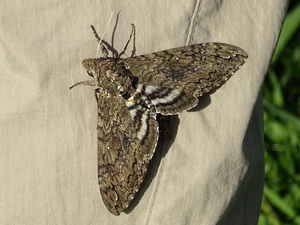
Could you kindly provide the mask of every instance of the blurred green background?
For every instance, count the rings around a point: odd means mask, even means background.
[[[291,0],[279,40],[263,87],[264,103],[264,120],[265,126],[264,130],[265,138],[265,177],[264,196],[262,204],[259,225],[300,225],[300,0]]]

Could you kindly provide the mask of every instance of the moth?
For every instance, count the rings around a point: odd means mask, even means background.
[[[159,126],[156,118],[157,114],[166,115],[174,115],[194,107],[198,104],[200,96],[215,90],[227,81],[245,62],[248,56],[243,49],[229,44],[221,43],[205,43],[175,48],[148,54],[126,58],[121,58],[125,51],[134,31],[133,24],[132,31],[123,51],[117,56],[110,57],[107,49],[101,41],[95,29],[91,26],[98,41],[104,57],[84,59],[82,64],[92,78],[91,80],[79,82],[69,88],[79,85],[86,85],[95,86],[95,94],[98,105],[98,179],[101,196],[107,209],[114,215],[118,215],[127,208],[138,191],[144,179],[148,165],[155,151],[159,135]]]

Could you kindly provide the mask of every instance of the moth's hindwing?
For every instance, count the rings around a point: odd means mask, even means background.
[[[141,107],[138,109],[131,108],[131,113],[124,99],[118,96],[109,96],[105,97],[98,95],[98,169],[100,190],[102,198],[108,210],[115,215],[119,215],[131,202],[139,188],[144,178],[148,165],[150,159],[151,159],[156,147],[158,136],[158,124],[156,120],[156,115],[152,110]],[[131,114],[135,114],[134,120]],[[134,113],[132,110],[136,110]]]

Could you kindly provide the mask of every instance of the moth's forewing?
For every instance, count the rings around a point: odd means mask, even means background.
[[[185,91],[192,95],[200,96],[214,90],[221,85],[233,75],[245,62],[248,56],[246,52],[242,49],[232,45],[221,43],[205,43],[201,44],[197,44],[143,55],[124,59],[124,61],[128,68],[134,75],[139,77],[139,82],[143,84],[167,87],[181,88]]]
[[[143,180],[147,170],[148,164],[155,150],[158,137],[158,124],[155,117],[155,113],[148,110],[142,109],[136,112],[135,120],[133,120],[124,99],[118,96],[104,97],[100,95],[98,98],[98,176],[101,195],[104,202],[108,210],[115,215],[119,215],[131,202],[139,188]]]

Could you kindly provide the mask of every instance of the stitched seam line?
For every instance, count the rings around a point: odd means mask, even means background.
[[[186,45],[190,45],[191,42],[192,44],[194,37],[196,24],[198,23],[199,18],[199,14],[201,7],[200,8],[201,4],[202,1],[201,0],[197,0],[193,14],[193,16],[192,16],[189,29],[186,41]]]

